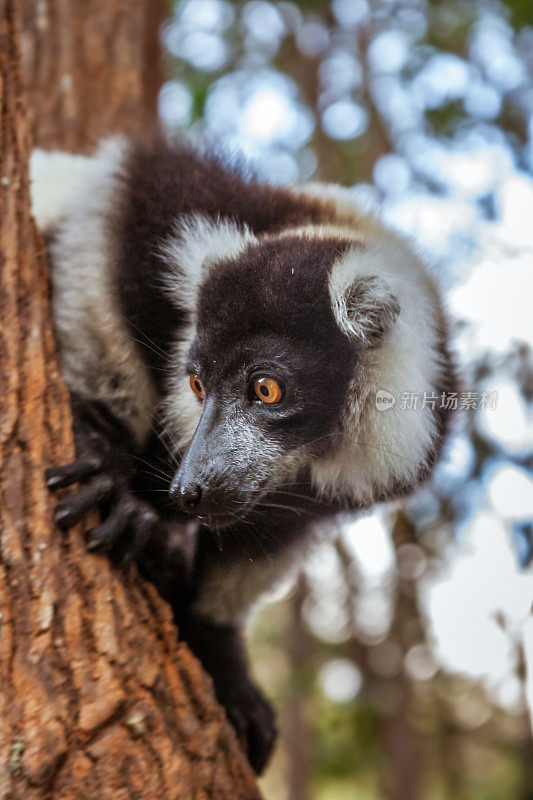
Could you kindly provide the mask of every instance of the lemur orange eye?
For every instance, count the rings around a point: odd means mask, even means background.
[[[202,382],[197,375],[192,374],[194,375],[190,375],[190,385],[192,390],[199,398],[204,399],[205,397],[205,390],[204,386]]]
[[[278,403],[281,399],[282,395],[282,391],[278,383],[273,379],[264,377],[254,380],[254,390],[256,395],[262,402],[270,404]]]

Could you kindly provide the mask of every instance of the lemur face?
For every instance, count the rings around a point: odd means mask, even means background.
[[[184,353],[183,343],[177,342],[176,361],[183,369],[171,378],[165,419],[179,446],[187,450],[169,492],[190,514],[208,517],[209,524],[229,524],[233,515],[246,515],[265,492],[293,479],[299,468],[306,468],[314,494],[364,506],[413,491],[427,476],[441,449],[450,416],[441,406],[422,403],[407,411],[399,401],[383,412],[375,400],[380,389],[400,400],[406,393],[431,398],[453,390],[455,383],[453,364],[446,345],[446,326],[436,287],[418,258],[404,241],[380,228],[360,235],[310,226],[277,235],[257,237],[231,229],[231,225],[211,226],[204,222],[189,227],[177,242],[177,271],[172,273],[181,292],[188,291],[194,311],[194,330]],[[216,244],[226,244],[226,256],[216,256],[217,249],[205,243],[206,230]],[[170,260],[174,253],[171,247],[166,254]]]
[[[284,482],[302,454],[325,452],[338,435],[349,384],[357,363],[358,349],[340,329],[335,318],[328,288],[329,267],[344,250],[340,241],[287,239],[263,243],[245,250],[238,259],[216,265],[199,290],[196,334],[188,353],[186,366],[191,388],[201,406],[201,418],[171,487],[171,494],[185,510],[218,526],[230,524],[248,512],[266,491]]]

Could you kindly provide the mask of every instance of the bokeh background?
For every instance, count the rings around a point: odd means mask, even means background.
[[[231,150],[244,151],[262,177],[280,184],[319,179],[348,185],[362,207],[377,209],[387,222],[414,239],[434,267],[454,321],[455,348],[463,373],[457,426],[431,483],[401,508],[379,509],[369,516],[333,522],[305,567],[255,618],[249,634],[254,672],[280,709],[281,745],[262,784],[267,797],[276,800],[527,800],[533,799],[533,747],[528,707],[533,706],[533,497],[531,428],[533,311],[533,0],[312,0],[305,2],[179,0],[171,5],[162,35],[170,77],[158,98],[161,116],[169,129],[185,128]]]

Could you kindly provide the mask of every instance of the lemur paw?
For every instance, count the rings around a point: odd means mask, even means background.
[[[250,681],[223,688],[217,687],[217,697],[226,710],[227,715],[235,730],[239,739],[244,743],[248,758],[252,767],[257,774],[261,774],[265,768],[272,753],[277,737],[277,730],[275,713],[271,705],[256,686]]]
[[[138,556],[146,546],[158,522],[158,516],[152,509],[129,490],[125,470],[119,469],[116,464],[112,465],[105,456],[85,455],[67,465],[51,467],[44,472],[48,489],[55,491],[79,482],[83,484],[80,489],[71,496],[61,499],[57,504],[54,517],[57,524],[65,530],[75,525],[91,510],[97,508],[106,515],[104,520],[85,534],[88,551],[107,550],[118,561],[126,562]]]

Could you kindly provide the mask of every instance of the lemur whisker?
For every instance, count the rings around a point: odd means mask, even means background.
[[[222,538],[220,531],[220,527],[218,525],[214,525],[214,530],[215,536],[219,550],[221,553],[223,551],[223,547]]]
[[[309,485],[307,481],[298,482],[290,481],[290,482],[278,484],[275,484],[271,486],[265,486],[254,488],[250,488],[243,491],[248,494],[259,493],[263,493],[267,492],[270,494],[277,491],[282,488],[288,487]]]
[[[159,475],[170,480],[172,479],[173,475],[157,467],[152,463],[138,456],[134,455],[133,458],[151,469],[158,471]]]
[[[386,449],[381,447],[377,445],[366,442],[362,442],[358,440],[354,440],[354,443],[358,445],[365,446],[378,450],[389,455],[395,456],[408,462],[414,464],[418,464],[418,462],[403,455],[397,452]]]
[[[297,513],[304,513],[304,509],[299,509],[295,507],[281,504],[264,502],[260,501],[257,505],[263,508],[275,508],[277,509],[293,511]]]
[[[182,457],[181,451],[177,446],[172,437],[169,430],[165,427],[161,421],[159,423],[162,429],[162,434],[152,423],[152,429],[174,463],[175,467],[179,467],[179,462],[175,454],[171,449],[168,444],[164,439],[163,436],[167,436],[169,438],[173,448],[176,450],[180,458]]]
[[[161,356],[166,359],[169,359],[169,354],[165,351],[155,342],[140,328],[130,319],[126,316],[122,314],[122,317],[126,323],[130,325],[154,347],[154,353],[158,351]],[[136,339],[140,344],[145,344],[140,340]]]
[[[396,457],[400,458],[414,464],[419,463],[414,460],[407,457],[399,453],[368,442],[365,442],[355,439],[354,443],[361,446],[366,446]],[[302,445],[302,449],[324,439],[339,435],[337,431],[335,431],[329,434],[326,434]],[[312,457],[316,457],[311,454],[307,454]]]
[[[131,339],[147,349],[151,351],[160,358],[162,357],[160,353],[148,344],[135,336],[131,335]],[[166,366],[162,367],[152,364],[151,367],[157,371],[160,372],[171,374],[172,372],[171,368]]]
[[[334,436],[338,436],[340,432],[336,431],[334,431],[324,435],[305,443],[305,444],[301,445],[301,449],[303,449],[315,443]]]
[[[280,491],[281,490],[273,489],[264,494],[265,501],[270,502],[279,495],[284,497],[297,499],[308,502],[320,504],[322,501],[318,498],[311,496],[296,493]],[[242,496],[248,496],[255,497],[254,490],[248,491],[244,491]],[[258,502],[262,502],[260,499]]]
[[[315,497],[294,493],[282,491],[278,491],[274,493],[277,494],[297,499],[301,499],[306,501],[320,503],[321,501],[320,499]]]
[[[245,516],[237,514],[229,510],[230,515],[235,519],[236,519],[239,524],[244,524],[248,525],[253,524],[250,520],[247,520]]]
[[[151,472],[144,470],[139,470],[138,474],[142,475],[146,475],[161,481],[161,476]],[[168,494],[168,489],[157,489],[159,490],[145,488],[144,491],[155,491],[164,492]]]
[[[261,532],[261,528],[258,527],[257,523],[253,523],[252,521],[244,519],[245,520],[240,520],[245,524],[252,527],[252,530],[247,532],[252,535],[259,548],[260,548],[263,554],[269,557],[271,554],[266,550],[265,546],[264,541],[269,541],[270,537],[266,534]],[[266,516],[266,511],[262,513]]]
[[[174,462],[177,467],[179,467],[179,462],[175,454],[176,451],[180,459],[183,457],[182,449],[178,446],[168,428],[161,423],[164,435],[168,436],[169,439],[174,450],[172,450],[166,445],[170,456]]]
[[[154,458],[156,458],[158,462],[159,462],[166,467],[170,466],[169,465],[168,461],[156,454],[154,454]]]

